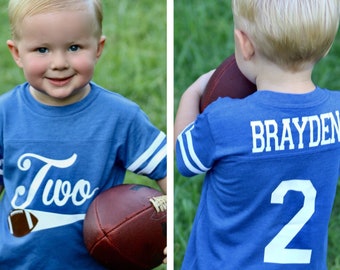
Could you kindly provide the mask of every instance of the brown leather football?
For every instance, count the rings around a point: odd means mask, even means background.
[[[110,269],[125,270],[142,270],[151,269],[161,264],[164,258],[163,251],[166,245],[166,197],[160,192],[147,186],[131,184],[125,184],[111,188],[98,195],[91,204],[87,212],[84,222],[84,242],[90,254],[99,262]]]
[[[236,62],[235,56],[231,55],[220,64],[212,75],[201,98],[200,105],[200,113],[211,103],[221,97],[239,98],[243,98],[253,93],[257,90],[256,85],[249,81],[242,73],[239,69]]]

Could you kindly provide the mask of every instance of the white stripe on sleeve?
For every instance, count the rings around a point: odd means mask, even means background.
[[[204,172],[208,171],[210,168],[205,167],[201,162],[197,156],[193,146],[192,136],[190,131],[192,130],[194,126],[192,126],[189,130],[185,132],[186,138],[187,138],[187,142],[189,153],[191,158],[199,169]]]
[[[156,139],[154,141],[149,148],[132,163],[127,169],[130,171],[134,172],[145,162],[152,156],[157,148],[161,145],[164,140],[166,136],[163,132],[160,132]]]
[[[157,167],[161,160],[166,157],[166,148],[167,150],[166,144],[150,161],[147,166],[137,173],[140,174],[147,175],[152,173],[156,167]]]
[[[201,174],[205,172],[200,170],[199,170],[194,167],[194,166],[190,161],[187,155],[187,153],[184,147],[184,145],[182,136],[181,134],[178,138],[178,141],[183,161],[185,165],[188,170],[195,174]]]

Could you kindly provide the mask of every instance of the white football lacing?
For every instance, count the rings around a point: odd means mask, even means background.
[[[162,196],[153,197],[148,200],[151,202],[155,209],[157,213],[166,211],[167,209],[167,196],[165,195],[160,195]]]

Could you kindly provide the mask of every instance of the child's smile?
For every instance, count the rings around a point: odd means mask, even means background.
[[[94,67],[103,49],[105,38],[98,35],[96,27],[92,23],[88,23],[88,18],[92,16],[95,21],[95,15],[86,10],[77,10],[70,12],[59,12],[38,14],[27,17],[24,19],[18,40],[8,41],[8,45],[18,65],[22,68],[27,79],[31,86],[30,90],[33,96],[40,102],[49,105],[59,106],[71,104],[80,100],[87,95],[90,89],[88,83],[92,79]]]

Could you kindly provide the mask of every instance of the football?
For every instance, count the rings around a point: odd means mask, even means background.
[[[99,194],[92,202],[86,214],[84,221],[83,234],[85,244],[89,252],[96,260],[109,269],[124,270],[142,270],[151,269],[161,264],[165,257],[163,253],[166,243],[166,196],[160,192],[148,186],[132,184],[124,184],[109,189]]]
[[[245,77],[239,69],[236,62],[235,55],[233,54],[222,62],[216,69],[208,82],[205,90],[201,98],[200,103],[200,113],[211,103],[221,97],[239,98],[243,98],[253,93],[257,90],[255,85]]]
[[[8,219],[8,223],[11,234],[17,237],[21,237],[26,235],[32,231],[36,225],[37,225],[38,221],[37,217],[28,211],[20,209],[14,209],[9,215]]]

